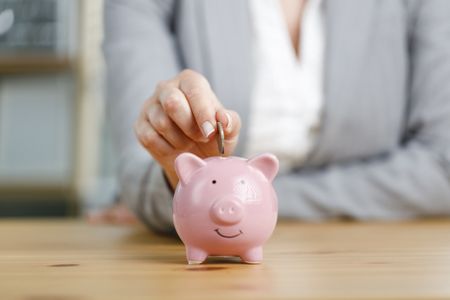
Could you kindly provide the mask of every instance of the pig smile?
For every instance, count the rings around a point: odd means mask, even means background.
[[[215,229],[214,231],[220,236],[224,238],[233,238],[237,237],[242,234],[244,233],[240,230],[238,231],[240,232],[234,235],[225,235],[219,232],[219,229]]]

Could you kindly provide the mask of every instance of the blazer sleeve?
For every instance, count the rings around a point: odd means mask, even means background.
[[[172,30],[174,6],[175,2],[171,0],[106,0],[104,4],[104,36],[103,49],[106,65],[106,90],[107,108],[113,134],[113,138],[119,157],[120,164],[119,171],[119,178],[120,198],[149,226],[157,230],[164,231],[171,230],[172,225],[171,200],[171,191],[163,176],[162,169],[139,144],[134,134],[133,125],[138,115],[144,101],[150,97],[158,81],[175,76],[181,69]]]
[[[411,10],[410,39],[410,109],[408,113],[407,127],[408,137],[399,147],[390,153],[369,159],[332,165],[313,170],[301,170],[294,173],[279,176],[274,183],[279,196],[279,208],[280,214],[287,217],[313,219],[343,216],[358,219],[396,219],[426,216],[450,215],[450,54],[450,1],[421,1]]]

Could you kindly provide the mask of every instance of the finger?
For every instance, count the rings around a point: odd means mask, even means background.
[[[194,142],[186,136],[170,118],[166,115],[161,106],[157,101],[156,103],[150,106],[147,115],[151,125],[163,138],[177,150],[187,150],[193,146]]]
[[[225,154],[226,156],[232,154],[236,146],[239,136],[241,126],[241,122],[238,114],[231,110],[219,109],[216,114],[216,120],[221,122],[223,126],[224,130],[224,138]],[[208,143],[202,144],[199,149],[202,157],[208,157],[213,156],[220,155],[218,147],[217,138],[217,131],[214,138],[210,139]]]
[[[223,124],[224,130],[224,145],[225,155],[230,155],[234,149],[238,141],[241,125],[240,116],[235,112],[230,110],[220,109],[216,114],[217,120]]]
[[[233,141],[239,134],[241,126],[241,121],[239,116],[236,112],[231,110],[219,109],[216,114],[216,119],[222,123],[224,128],[224,131],[225,141]]]
[[[158,96],[158,100],[161,106],[165,113],[183,132],[187,136],[191,139],[198,142],[206,140],[203,136],[196,123],[190,107],[187,100],[185,96],[177,87],[177,85],[170,85],[161,90]]]
[[[192,71],[184,71],[180,79],[180,89],[185,95],[198,127],[202,132],[204,137],[208,138],[215,132],[216,128],[215,112],[219,105],[219,104],[206,79],[201,75]]]
[[[141,116],[135,124],[134,128],[137,137],[142,146],[154,157],[157,156],[163,157],[169,154],[174,152],[175,150],[156,130],[152,127],[150,123],[145,116]]]

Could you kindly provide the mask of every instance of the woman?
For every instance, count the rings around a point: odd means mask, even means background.
[[[280,158],[282,170],[274,182],[279,198],[280,216],[314,220],[337,217],[349,217],[357,219],[397,219],[424,216],[449,215],[450,209],[450,1],[385,1],[375,0],[317,1],[287,0],[167,1],[145,0],[128,1],[110,0],[105,4],[105,54],[108,70],[108,97],[117,145],[121,158],[120,177],[122,198],[148,226],[161,231],[172,230],[171,198],[177,179],[173,166],[174,157],[187,150],[203,157],[218,155],[215,139],[216,122],[220,121],[225,125],[226,155],[248,156],[263,151],[273,152]]]

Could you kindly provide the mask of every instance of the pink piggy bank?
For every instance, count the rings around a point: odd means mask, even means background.
[[[237,157],[212,157],[204,160],[190,153],[182,153],[175,159],[175,169],[179,178],[179,183],[175,192],[173,206],[173,218],[176,231],[185,245],[188,264],[202,263],[208,256],[239,256],[245,263],[261,263],[263,256],[262,245],[269,239],[277,222],[278,204],[276,194],[272,186],[272,182],[278,171],[279,162],[273,154],[262,154],[248,160]]]

